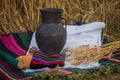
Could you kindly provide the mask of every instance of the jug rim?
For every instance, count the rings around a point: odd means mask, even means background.
[[[44,11],[55,12],[63,12],[63,10],[59,8],[44,8],[40,9],[40,11]]]

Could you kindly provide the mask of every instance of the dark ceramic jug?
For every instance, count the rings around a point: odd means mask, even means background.
[[[52,8],[44,8],[40,10],[41,14],[42,22],[41,24],[36,31],[36,41],[39,48],[42,52],[49,54],[56,54],[60,53],[60,52],[63,48],[66,42],[67,33],[66,32],[66,26],[64,27],[62,26],[61,21],[63,19],[64,19],[66,24],[66,20],[63,18],[62,17],[63,11],[62,9]]]

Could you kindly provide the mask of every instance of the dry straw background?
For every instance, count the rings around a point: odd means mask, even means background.
[[[81,19],[82,19],[82,21],[87,23],[90,22],[98,21],[102,21],[106,23],[106,27],[103,31],[104,35],[106,35],[110,41],[116,41],[120,40],[120,0],[0,0],[0,34],[7,34],[13,32],[19,32],[30,31],[34,31],[39,25],[41,21],[40,13],[40,9],[43,8],[62,8],[64,11],[64,16],[67,20],[69,24],[72,24]]]

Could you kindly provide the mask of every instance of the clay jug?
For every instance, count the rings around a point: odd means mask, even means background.
[[[64,46],[66,42],[67,33],[66,32],[66,25],[64,28],[62,24],[61,25],[61,20],[64,19],[66,24],[66,20],[63,18],[62,17],[63,11],[62,9],[52,8],[44,8],[40,10],[41,14],[41,20],[42,18],[41,23],[40,25],[36,31],[36,41],[39,48],[42,52],[49,54],[56,54],[60,53]]]

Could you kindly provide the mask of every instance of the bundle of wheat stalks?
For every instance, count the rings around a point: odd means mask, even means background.
[[[111,41],[115,41],[120,40],[120,35],[119,37],[120,31],[120,22],[119,24],[120,18],[120,0],[0,0],[0,34],[7,34],[13,32],[17,32],[34,31],[40,24],[41,20],[40,9],[45,8],[60,8],[64,10],[64,16],[67,20],[69,24],[73,24],[77,21],[88,22],[98,21],[102,21],[106,23],[107,24],[106,27],[103,32],[109,39]]]
[[[72,53],[72,57],[70,58],[69,56],[68,59],[65,59],[73,65],[78,65],[82,63],[88,64],[89,63],[93,62],[97,62],[101,59],[105,57],[111,58],[112,56],[112,52],[118,50],[116,49],[120,48],[120,41],[116,41],[118,42],[114,42],[107,44],[106,44],[99,46],[89,47],[89,45],[85,45],[81,46],[78,48],[71,50],[69,51]]]

